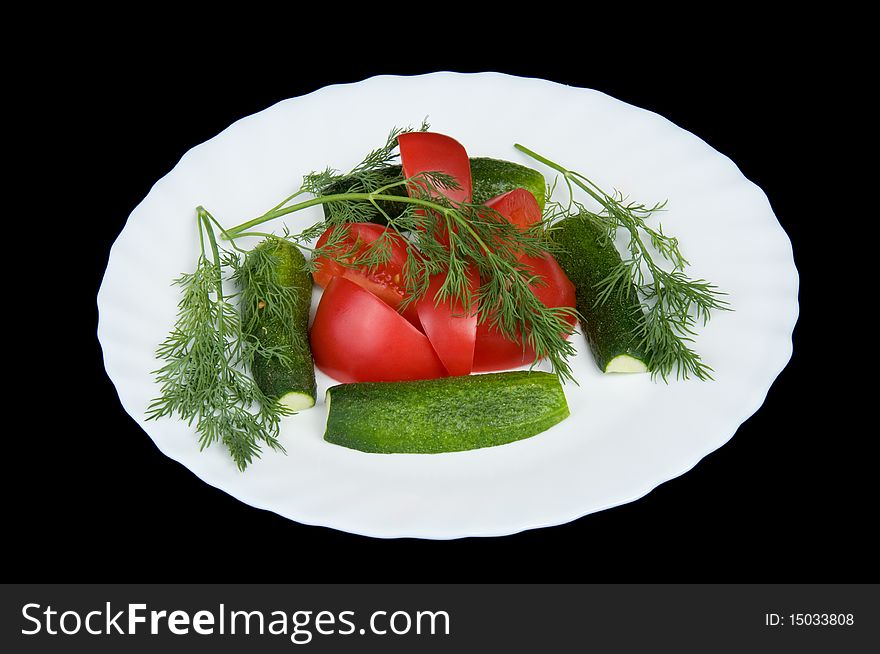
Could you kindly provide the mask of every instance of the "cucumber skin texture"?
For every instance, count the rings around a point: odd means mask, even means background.
[[[517,163],[486,157],[475,157],[470,159],[473,187],[473,196],[472,201],[476,204],[482,204],[492,198],[520,187],[530,191],[535,197],[542,212],[545,202],[546,181],[540,172]]]
[[[513,371],[406,382],[368,382],[337,385],[328,390],[329,411],[324,439],[328,442],[365,452],[380,453],[438,453],[468,450],[500,445],[530,437],[546,430],[569,416],[569,410],[561,384],[555,374],[535,371]]]
[[[523,187],[534,195],[542,211],[544,207],[546,183],[542,174],[538,171],[513,162],[485,157],[470,157],[472,180],[472,201],[476,204],[482,204],[492,198],[517,188]],[[378,201],[378,206],[393,219],[402,213],[406,205],[400,202]],[[402,181],[402,166],[394,165],[383,169],[382,174],[387,183]],[[346,184],[343,179],[325,190],[324,195],[346,192]],[[390,195],[406,197],[405,187],[399,186],[385,192]],[[370,222],[386,225],[384,217],[380,216]],[[325,218],[329,213],[325,204]]]
[[[554,242],[561,246],[560,252],[554,254],[559,264],[575,286],[577,310],[583,318],[581,327],[598,367],[605,373],[609,361],[620,355],[627,355],[648,364],[648,356],[638,333],[643,317],[642,309],[636,305],[637,298],[635,288],[631,284],[628,298],[616,294],[609,297],[600,305],[597,299],[597,285],[622,263],[620,255],[611,241],[602,245],[603,231],[582,214],[568,217],[558,222],[550,233]]]
[[[251,370],[254,380],[263,393],[268,397],[279,399],[289,392],[303,393],[314,399],[317,394],[315,371],[308,338],[308,324],[313,282],[311,274],[304,270],[305,258],[298,248],[285,241],[274,239],[261,242],[257,247],[270,248],[279,260],[276,273],[279,284],[296,287],[297,299],[294,313],[290,318],[294,323],[296,333],[301,337],[290,343],[289,332],[275,319],[259,318],[250,335],[268,347],[282,346],[288,349],[289,362],[283,362],[276,357],[254,356]]]

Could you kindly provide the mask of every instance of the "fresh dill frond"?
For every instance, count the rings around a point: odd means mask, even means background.
[[[283,452],[278,436],[281,417],[290,413],[275,400],[265,397],[251,377],[245,372],[245,365],[255,346],[243,337],[240,313],[223,290],[224,267],[232,267],[240,275],[241,267],[236,268],[237,257],[219,252],[209,217],[200,207],[198,218],[202,248],[194,272],[181,275],[174,283],[182,289],[175,326],[156,351],[156,357],[165,363],[153,373],[162,393],[148,405],[147,420],[153,420],[165,416],[176,415],[191,425],[195,423],[201,450],[217,442],[225,445],[239,469],[244,470],[261,451],[261,444]],[[206,236],[210,247],[206,249]]]
[[[603,231],[603,238],[613,244],[622,229],[626,235],[626,256],[621,258],[621,264],[599,283],[595,291],[601,303],[613,295],[627,299],[634,289],[642,317],[638,335],[648,354],[647,364],[653,375],[659,376],[665,381],[674,374],[679,379],[697,378],[703,380],[712,379],[712,369],[692,347],[699,323],[706,324],[715,310],[732,310],[721,291],[707,280],[690,278],[685,270],[689,263],[681,252],[678,239],[664,233],[661,224],[656,229],[647,221],[665,208],[665,202],[650,206],[628,200],[619,192],[607,193],[581,173],[570,170],[516,143],[516,148],[560,173],[568,188],[569,203],[552,202],[547,204],[545,220],[550,224],[574,213],[590,220]],[[574,187],[581,189],[601,206],[601,211],[592,211],[576,199]]]
[[[388,181],[388,169],[393,166],[399,157],[397,149],[397,140],[400,135],[416,131],[411,127],[393,127],[389,133],[383,145],[367,153],[360,162],[347,173],[342,173],[329,167],[322,170],[309,173],[303,177],[300,192],[307,192],[317,196],[333,192],[354,193],[375,191]],[[419,131],[427,131],[430,127],[426,120],[419,126]]]

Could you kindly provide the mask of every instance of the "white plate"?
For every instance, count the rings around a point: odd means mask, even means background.
[[[687,470],[726,441],[762,403],[771,384],[791,357],[791,335],[797,316],[798,279],[789,242],[762,191],[744,177],[729,159],[662,117],[591,90],[498,74],[437,73],[413,77],[378,76],[355,84],[333,86],[276,105],[244,119],[187,153],[135,209],[114,245],[99,296],[99,335],[106,367],[124,407],[164,453],[206,481],[246,503],[298,521],[376,537],[448,538],[499,535],[561,523],[636,499]],[[512,147],[515,141],[589,176],[606,189],[620,188],[631,198],[647,203],[669,200],[661,221],[666,231],[679,237],[693,275],[711,280],[727,292],[736,312],[718,313],[700,335],[696,347],[716,373],[716,382],[654,383],[646,376],[601,376],[578,334],[574,339],[580,349],[572,368],[581,385],[565,387],[572,417],[536,437],[500,447],[443,455],[370,455],[323,442],[324,404],[286,420],[281,437],[288,455],[268,452],[241,474],[220,445],[199,453],[193,429],[174,419],[144,422],[144,409],[156,395],[154,350],[174,321],[178,293],[169,281],[193,266],[198,249],[194,208],[202,203],[226,226],[260,214],[295,189],[305,173],[328,165],[345,171],[382,142],[392,126],[416,125],[427,115],[434,130],[455,136],[474,155],[499,157],[539,167]],[[321,214],[316,207],[288,221],[294,231]],[[319,397],[333,380],[319,374]]]

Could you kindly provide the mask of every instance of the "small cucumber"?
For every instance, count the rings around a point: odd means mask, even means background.
[[[645,372],[649,370],[647,353],[638,334],[644,315],[637,301],[635,289],[631,284],[629,294],[613,294],[599,303],[596,287],[623,263],[615,245],[604,238],[603,231],[586,216],[581,214],[560,220],[551,232],[552,239],[560,246],[560,251],[554,254],[559,264],[575,286],[577,310],[583,318],[581,326],[598,367],[604,372]]]
[[[569,416],[569,409],[560,382],[555,374],[535,371],[508,372],[450,377],[423,381],[350,383],[331,387],[327,392],[328,417],[324,439],[331,443],[366,452],[387,453],[437,453],[467,450],[499,445],[530,437],[548,429]]]
[[[308,324],[313,282],[311,276],[305,269],[305,258],[298,248],[283,239],[268,239],[258,245],[245,262],[245,266],[253,266],[253,272],[249,279],[254,307],[242,306],[243,322],[249,336],[259,343],[261,349],[270,351],[269,355],[257,353],[252,361],[251,370],[255,382],[267,397],[276,398],[293,412],[314,406],[316,395],[316,381],[313,361],[308,338]],[[294,290],[292,306],[287,306],[282,315],[269,311],[271,302],[277,301],[277,295],[261,289],[271,289],[274,284]],[[270,264],[257,267],[254,263],[255,256],[270,254]]]
[[[494,197],[520,187],[524,188],[534,195],[542,211],[545,203],[545,179],[540,172],[517,163],[486,157],[472,157],[470,160],[473,202],[477,204],[481,204]],[[389,184],[403,179],[401,165],[387,166],[380,171],[381,185]],[[378,206],[393,219],[399,216],[406,206],[403,202],[379,201]],[[322,195],[328,195],[350,191],[356,182],[348,178],[343,178],[326,189]],[[386,194],[406,197],[406,190],[402,185],[386,190]],[[381,224],[386,224],[384,216],[380,215],[371,221]],[[324,210],[326,217],[331,209],[325,203]]]

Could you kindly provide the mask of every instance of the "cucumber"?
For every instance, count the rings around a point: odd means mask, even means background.
[[[499,445],[533,436],[548,429],[569,416],[569,410],[560,382],[555,374],[535,371],[508,372],[450,377],[422,381],[349,383],[331,387],[327,392],[328,417],[324,439],[331,443],[366,452],[383,453],[436,453],[460,451]]]
[[[481,204],[494,197],[520,187],[524,188],[534,195],[542,211],[545,203],[545,179],[540,172],[517,163],[486,157],[471,157],[470,162],[472,181],[472,201],[477,204]],[[402,180],[402,168],[399,164],[384,168],[380,172],[382,181],[380,186]],[[324,190],[323,196],[350,191],[356,184],[355,180],[345,177]],[[378,206],[393,219],[399,216],[407,206],[403,203],[390,201],[377,201]],[[406,197],[406,191],[403,185],[386,190],[386,194]],[[370,221],[383,225],[387,222],[381,214]],[[328,205],[324,205],[325,218],[330,210]],[[357,191],[364,190],[358,186]]]
[[[638,303],[635,288],[631,283],[629,293],[611,295],[600,303],[597,297],[597,285],[623,263],[614,244],[604,239],[604,232],[582,213],[559,221],[549,234],[562,250],[554,256],[575,287],[577,309],[583,318],[580,325],[599,369],[606,373],[617,372],[640,373],[649,371],[648,356],[639,333],[644,318],[642,310]]]
[[[269,354],[257,352],[250,367],[255,383],[267,397],[275,399],[293,412],[314,406],[316,395],[316,382],[314,364],[308,340],[308,324],[313,282],[311,275],[305,269],[305,258],[298,248],[283,239],[268,239],[258,245],[253,254],[249,253],[245,266],[252,266],[254,271],[250,277],[251,293],[255,306],[242,305],[243,321],[248,337],[258,342],[262,349],[270,350]],[[292,307],[287,307],[282,316],[270,315],[268,303],[274,301],[271,297],[261,297],[262,289],[270,288],[272,283],[294,290]],[[271,254],[270,265],[257,268],[254,255]],[[274,352],[281,352],[284,358],[277,356]]]
[[[494,197],[520,187],[530,191],[535,197],[542,212],[544,208],[546,184],[544,177],[540,172],[517,163],[486,157],[475,157],[470,159],[473,188],[473,203],[482,204]]]

